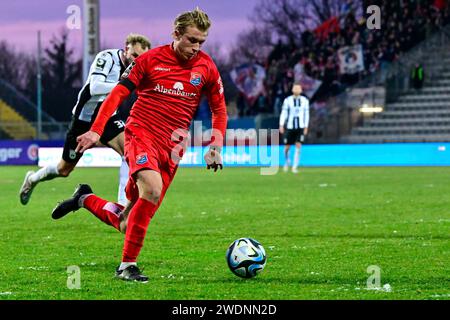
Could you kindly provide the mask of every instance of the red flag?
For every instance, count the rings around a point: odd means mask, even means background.
[[[447,5],[446,0],[435,0],[434,3],[434,7],[435,7],[440,10],[443,10]]]
[[[314,30],[316,36],[323,40],[327,38],[330,32],[339,32],[340,30],[339,22],[337,17],[333,17],[327,20]]]

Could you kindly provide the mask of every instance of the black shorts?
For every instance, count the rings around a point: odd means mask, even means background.
[[[292,145],[296,143],[303,143],[304,141],[305,136],[304,135],[304,129],[302,128],[298,128],[300,129],[287,129],[285,132],[283,139],[284,144],[287,145]]]
[[[77,137],[89,131],[92,125],[95,118],[90,122],[80,120],[73,117],[66,135],[66,139],[64,144],[64,148],[62,158],[67,162],[71,163],[78,162],[82,155],[82,153],[75,152],[76,147],[78,143],[76,142]],[[125,125],[124,121],[116,114],[111,117],[106,124],[104,132],[100,138],[100,142],[105,145],[119,134],[124,131]]]

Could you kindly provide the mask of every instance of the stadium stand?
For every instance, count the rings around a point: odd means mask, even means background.
[[[372,118],[363,122],[360,126],[353,129],[350,135],[342,138],[341,142],[350,143],[397,142],[433,142],[450,141],[450,28],[447,27],[422,43],[394,64],[387,70],[388,74],[386,81],[386,103],[383,111]],[[408,71],[418,60],[425,66],[425,79],[423,89],[414,89],[411,82],[408,78]]]
[[[2,100],[0,98],[0,129],[8,135],[12,139],[16,140],[35,139],[37,135],[36,130],[32,125],[32,124],[25,119],[10,106]]]
[[[364,18],[357,20],[351,11],[340,18],[340,24],[330,22],[331,27],[324,37],[323,30],[319,33],[314,30],[306,31],[302,36],[302,45],[297,48],[286,46],[280,43],[269,56],[266,65],[265,95],[266,107],[262,112],[278,117],[281,100],[290,94],[289,90],[296,77],[296,67],[301,66],[301,71],[311,78],[322,81],[321,86],[311,98],[312,106],[311,133],[310,142],[318,143],[339,142],[343,143],[370,142],[449,141],[450,135],[449,117],[450,107],[450,69],[446,67],[450,61],[449,46],[442,46],[449,43],[450,30],[448,28],[450,21],[449,6],[433,0],[421,1],[396,2],[376,1],[371,4],[379,4],[383,13],[382,30],[372,30],[368,29]],[[348,92],[355,88],[371,88],[382,85],[386,91],[384,113],[375,115],[373,120],[368,120],[349,109],[358,107],[349,105]],[[337,54],[340,47],[361,44],[363,48],[364,70],[353,74],[341,74]],[[416,91],[409,88],[409,79],[412,66],[417,63],[423,64],[425,72],[424,88]],[[398,82],[402,83],[402,90],[398,90]],[[258,109],[253,106],[247,106],[253,110]],[[255,114],[247,111],[242,114]]]
[[[25,96],[10,84],[4,80],[0,78],[0,138],[20,140],[29,139],[35,139],[37,136],[36,121],[37,123],[37,106]],[[62,126],[65,124],[59,123],[45,112],[42,112],[42,122],[45,127],[41,139],[45,140],[51,138],[60,140],[61,132],[64,132]]]

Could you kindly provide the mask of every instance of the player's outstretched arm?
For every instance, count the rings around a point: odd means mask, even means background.
[[[214,172],[223,168],[222,158],[221,153],[227,125],[227,113],[223,90],[223,86],[222,81],[216,69],[215,71],[217,80],[213,82],[208,89],[207,94],[208,100],[212,114],[212,130],[210,147],[204,157],[207,165],[207,169],[214,169]]]
[[[212,127],[211,142],[210,147],[205,156],[205,160],[207,164],[207,169],[214,169],[215,173],[218,169],[222,170],[223,166],[222,158],[221,154],[227,123],[227,118],[226,105],[222,95],[222,99],[212,99],[210,100],[212,115]]]
[[[75,151],[81,153],[88,149],[92,147],[98,142],[100,138],[103,133],[105,126],[107,122],[111,116],[117,109],[122,102],[129,96],[130,90],[123,85],[119,83],[111,92],[101,106],[98,114],[90,130],[84,134],[79,136],[77,139],[78,144]]]
[[[77,138],[78,145],[77,146],[75,150],[78,153],[82,153],[88,149],[96,145],[100,138],[99,134],[93,131],[89,131],[78,137]]]

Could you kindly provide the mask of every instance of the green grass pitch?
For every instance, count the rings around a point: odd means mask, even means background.
[[[150,225],[139,263],[151,280],[147,284],[129,283],[114,279],[114,269],[120,263],[123,235],[102,223],[84,209],[57,221],[51,220],[50,213],[56,202],[70,196],[78,183],[89,183],[100,197],[116,200],[118,169],[77,169],[69,179],[59,179],[43,183],[36,188],[28,206],[19,205],[18,191],[28,167],[0,167],[0,299],[293,299],[450,299],[450,167],[381,168],[302,168],[299,175],[281,172],[272,176],[261,176],[258,168],[227,168],[216,174],[201,168],[180,168],[162,205]],[[265,270],[256,278],[248,280],[238,278],[228,270],[224,256],[228,245],[238,237],[255,237],[267,250],[268,261]],[[381,271],[380,286],[389,284],[391,290],[367,290],[368,266],[377,265]],[[72,290],[67,288],[68,266],[79,266],[81,273],[81,288]]]

